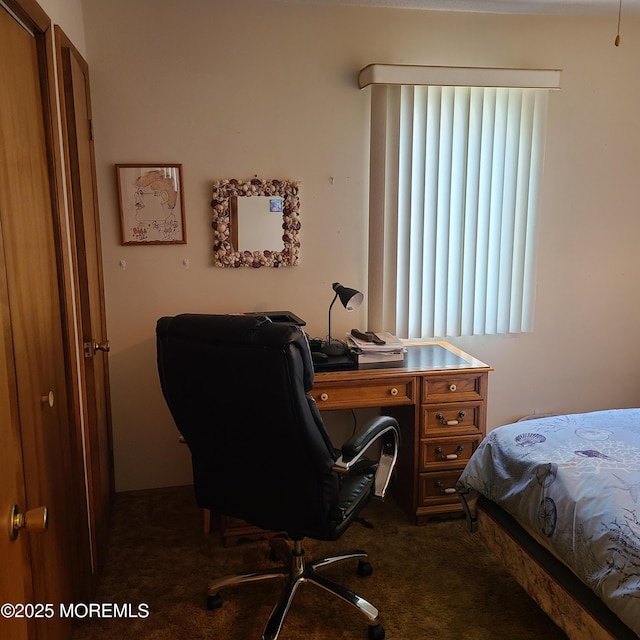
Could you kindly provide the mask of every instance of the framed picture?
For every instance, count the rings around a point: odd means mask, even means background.
[[[186,234],[182,180],[182,164],[116,164],[116,170],[121,228],[122,245],[186,244]]]

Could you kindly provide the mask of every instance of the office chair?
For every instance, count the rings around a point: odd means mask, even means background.
[[[345,559],[359,559],[358,570],[362,576],[372,573],[365,551],[355,550],[314,561],[306,559],[301,543],[304,537],[326,541],[336,541],[355,519],[373,494],[383,499],[395,465],[399,442],[399,431],[396,419],[381,415],[336,451],[333,447],[313,398],[309,395],[314,375],[308,340],[300,327],[272,321],[264,316],[185,314],[158,320],[156,330],[159,375],[164,396],[178,428],[191,451],[195,494],[198,505],[220,514],[239,518],[268,531],[286,532],[291,542],[275,537],[271,539],[271,557],[283,559],[284,566],[215,580],[209,586],[207,604],[211,610],[223,605],[218,591],[232,585],[284,577],[285,587],[265,626],[263,640],[276,640],[297,589],[302,582],[314,583],[355,607],[367,619],[370,640],[382,640],[385,636],[377,608],[351,591],[321,575],[317,570]],[[362,455],[373,442],[380,443],[379,459],[374,462]]]

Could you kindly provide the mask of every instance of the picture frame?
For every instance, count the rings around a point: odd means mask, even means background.
[[[167,163],[149,164],[115,164],[118,190],[122,245],[146,245],[187,244],[182,177],[182,164]]]

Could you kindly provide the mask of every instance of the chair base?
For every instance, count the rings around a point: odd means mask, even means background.
[[[285,563],[281,566],[246,574],[223,577],[215,580],[209,584],[207,603],[210,609],[219,608],[223,602],[217,592],[226,587],[247,583],[278,578],[284,578],[286,582],[279,599],[270,616],[263,633],[263,640],[277,640],[298,587],[305,582],[314,584],[335,595],[352,606],[365,618],[369,625],[369,636],[371,640],[383,640],[385,636],[384,628],[379,624],[379,612],[376,607],[347,588],[319,574],[317,570],[335,563],[351,559],[359,559],[359,570],[362,576],[371,574],[370,565],[363,560],[367,558],[366,552],[359,550],[351,550],[312,562],[306,562],[301,541],[295,540],[292,549],[283,538],[273,538],[270,543],[272,557],[278,557]]]

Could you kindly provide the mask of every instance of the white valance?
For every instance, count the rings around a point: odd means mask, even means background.
[[[480,87],[511,88],[536,88],[554,90],[560,89],[560,69],[533,69],[469,67],[415,65],[371,64],[361,70],[359,76],[359,87],[363,88],[370,85],[414,85]]]

